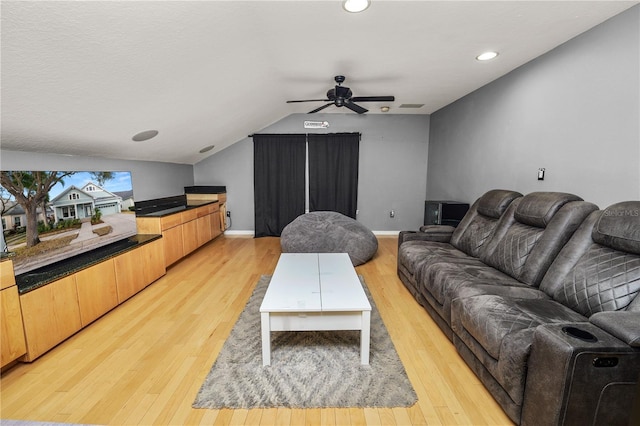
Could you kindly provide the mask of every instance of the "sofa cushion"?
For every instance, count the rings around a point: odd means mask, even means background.
[[[567,201],[573,198],[578,198],[564,193],[531,193],[520,199],[515,209],[513,221],[508,221],[506,215],[501,221],[480,258],[484,262],[525,284],[536,287],[539,285],[556,256],[589,214],[598,209],[596,205],[582,201]],[[529,213],[526,223],[521,222],[516,214],[519,211]],[[534,211],[554,212],[552,217],[547,214],[535,216]],[[520,207],[525,202],[529,207],[523,210]],[[541,207],[536,207],[536,200],[540,201]],[[544,227],[534,226],[542,223]],[[539,221],[533,220],[537,216]]]
[[[515,213],[515,217],[518,222],[528,225],[540,228],[545,228],[560,208],[570,201],[583,201],[580,197],[572,194],[555,192],[536,192],[525,195],[522,200]]]
[[[522,194],[514,191],[504,190],[490,190],[479,198],[477,211],[481,215],[490,218],[499,219],[504,213],[511,203],[516,199],[522,197]]]
[[[456,262],[452,261],[433,263],[424,265],[422,269],[417,272],[416,279],[432,296],[440,305],[444,305],[452,296],[459,287],[468,285],[475,286],[482,283],[496,285],[519,285],[518,281],[507,275],[477,260],[473,262]]]
[[[539,288],[559,302],[588,317],[598,312],[628,309],[640,291],[640,255],[624,251],[618,248],[630,247],[636,238],[640,238],[640,219],[611,212],[626,212],[640,209],[640,202],[620,203],[602,211],[595,211],[586,219],[557,256],[541,284]]]
[[[598,243],[618,250],[635,254],[640,256],[640,201],[629,201],[615,204],[605,209],[593,231],[593,240]]]
[[[616,311],[624,309],[631,303],[640,291],[640,256],[619,251],[594,243],[580,259],[575,266],[570,274],[567,274],[560,287],[553,295],[554,299],[587,317],[595,313],[605,311]]]
[[[498,359],[501,355],[501,348],[505,339],[511,334],[524,329],[534,328],[542,324],[582,321],[587,321],[585,317],[552,300],[546,299],[512,299],[494,295],[482,295],[458,300],[461,308],[453,314],[458,318],[460,324],[493,358]]]
[[[510,228],[507,233],[489,257],[484,260],[490,265],[503,272],[517,279],[522,275],[522,271],[533,249],[543,234],[544,229],[516,222]]]
[[[500,190],[491,190],[476,200],[455,230],[451,238],[451,244],[463,252],[473,257],[479,257],[484,248],[484,244],[488,241],[502,216],[506,214],[507,209],[511,206],[514,201],[522,197],[522,194],[514,191]]]
[[[467,257],[467,255],[453,247],[447,243],[414,240],[404,242],[400,247],[398,251],[398,263],[414,273],[424,264],[436,259],[442,258],[443,259],[453,257]]]

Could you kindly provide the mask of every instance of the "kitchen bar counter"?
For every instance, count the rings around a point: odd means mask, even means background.
[[[140,235],[140,234],[95,249],[81,254],[16,276],[15,278],[18,288],[19,294],[24,294],[59,279],[72,274],[143,245],[161,238],[161,235]]]

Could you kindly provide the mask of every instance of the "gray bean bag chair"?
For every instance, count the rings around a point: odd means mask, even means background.
[[[336,212],[328,211],[317,211],[305,214],[298,217],[284,228],[281,234],[281,247],[283,253],[348,253],[354,266],[362,264],[371,259],[377,251],[378,243],[374,234],[365,226],[351,218]]]

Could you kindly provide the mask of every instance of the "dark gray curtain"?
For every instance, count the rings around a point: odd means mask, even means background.
[[[310,211],[335,211],[356,219],[358,179],[359,147],[360,133],[338,133],[336,134],[308,134],[309,179],[309,203]]]
[[[254,144],[254,191],[255,213],[255,237],[272,236],[280,236],[282,229],[297,217],[305,212],[305,144],[306,134],[285,134],[281,135],[255,134],[253,138]]]

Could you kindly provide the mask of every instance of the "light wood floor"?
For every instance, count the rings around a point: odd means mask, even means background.
[[[78,423],[130,425],[172,424],[176,425],[221,424],[278,425],[332,424],[341,425],[453,425],[512,424],[507,417],[459,356],[425,311],[415,302],[396,275],[397,237],[379,237],[380,247],[373,260],[357,268],[358,273],[364,276],[419,399],[413,407],[386,409],[308,409],[204,410],[190,408],[195,396],[260,276],[273,273],[280,251],[279,238],[222,237],[201,248],[168,270],[167,274],[128,301],[30,364],[20,364],[3,373],[1,380],[0,414],[1,418]]]

